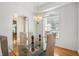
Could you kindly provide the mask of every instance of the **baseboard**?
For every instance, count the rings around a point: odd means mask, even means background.
[[[60,48],[65,50],[74,52],[78,54],[78,51],[73,50],[65,48],[59,46],[55,46],[55,47]]]

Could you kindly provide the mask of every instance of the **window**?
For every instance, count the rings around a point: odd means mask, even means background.
[[[49,16],[45,17],[45,21],[44,19],[45,23],[44,22],[45,26],[45,31],[49,32],[50,33],[56,33],[57,37],[56,35],[56,38],[59,38],[59,16],[53,15],[54,16]]]

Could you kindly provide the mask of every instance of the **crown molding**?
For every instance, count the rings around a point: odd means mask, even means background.
[[[76,3],[74,2],[51,2],[53,3],[48,3],[44,5],[41,5],[41,6],[37,8],[36,13],[39,13],[37,12],[42,13],[48,12],[53,10],[64,6],[72,3]]]

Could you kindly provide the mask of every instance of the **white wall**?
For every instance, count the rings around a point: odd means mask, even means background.
[[[77,17],[77,6],[74,2],[74,4],[70,4],[57,9],[56,10],[58,13],[59,11],[60,21],[60,39],[58,40],[56,40],[56,45],[61,47],[73,50],[77,50],[78,44],[77,45],[78,41],[77,43],[78,37],[78,32],[77,23],[78,25],[77,20],[78,20]]]
[[[35,26],[33,20],[32,16],[33,16],[32,12],[33,10],[33,6],[29,3],[2,3],[1,1],[0,6],[0,35],[4,35],[8,37],[8,44],[11,49],[13,48],[13,47],[12,43],[13,45],[12,41],[13,43],[12,38],[12,16],[16,13],[21,16],[25,16],[29,18],[28,19],[30,23],[29,24],[29,28],[30,30],[29,31],[34,33],[35,32],[34,27]]]
[[[42,8],[43,10],[40,10],[44,12],[44,10],[48,9],[49,11],[45,11],[46,13],[49,13],[49,12],[55,12],[59,14],[58,16],[59,16],[59,19],[60,21],[59,22],[60,23],[60,26],[59,27],[60,27],[60,30],[59,31],[60,31],[60,39],[56,40],[56,45],[64,48],[67,48],[67,49],[76,50],[77,51],[78,50],[78,23],[77,22],[78,22],[78,16],[77,13],[79,12],[77,11],[77,3],[70,3],[70,4],[67,4],[65,5],[62,2],[63,6],[61,5],[62,7],[59,6],[59,7],[57,7],[59,5],[57,4],[57,6],[56,7],[58,8],[55,8],[55,6],[51,6],[51,8],[52,10],[49,10],[50,9],[49,7],[50,7],[49,3],[48,6],[46,5],[47,7],[45,7],[45,9],[44,8]],[[49,7],[48,6],[49,6]]]

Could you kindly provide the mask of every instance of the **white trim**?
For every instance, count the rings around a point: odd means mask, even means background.
[[[46,5],[50,7],[45,8],[41,7],[38,7],[38,8],[41,14],[42,13],[48,12],[53,10],[64,6],[72,3],[76,3],[74,2],[58,2],[58,3],[53,5],[53,2],[51,6],[51,3],[49,3]],[[42,9],[41,10],[41,8],[42,8]],[[38,11],[38,10],[37,9],[37,11]]]

